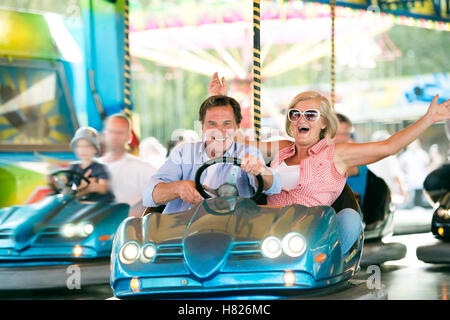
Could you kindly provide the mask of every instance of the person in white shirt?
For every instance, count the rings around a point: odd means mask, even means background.
[[[158,140],[157,138],[153,137],[147,137],[140,142],[139,147],[139,157],[151,163],[156,169],[158,169],[163,165],[166,160],[167,150]]]
[[[395,204],[399,206],[403,206],[407,204],[409,200],[409,196],[407,192],[404,180],[404,176],[401,167],[398,157],[395,154],[374,163],[367,165],[368,169],[372,171],[376,175],[384,180],[389,187],[392,193],[392,199]],[[382,141],[388,139],[391,135],[385,130],[380,130],[373,133],[371,139],[373,142]]]
[[[422,149],[419,140],[415,140],[408,146],[406,151],[401,154],[399,158],[403,171],[405,174],[405,181],[410,196],[410,200],[406,208],[421,207],[428,207],[422,192],[423,184],[427,174],[427,167],[430,163],[430,159],[428,153]]]
[[[105,121],[104,132],[103,131],[106,150],[105,154],[98,160],[107,166],[111,176],[111,188],[117,203],[126,203],[130,205],[129,216],[141,216],[145,209],[142,204],[142,191],[145,185],[152,175],[156,172],[156,168],[149,162],[128,153],[126,147],[131,139],[131,123],[128,117],[123,114],[115,114],[108,117]]]

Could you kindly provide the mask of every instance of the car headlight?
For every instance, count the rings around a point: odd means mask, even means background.
[[[94,228],[93,224],[89,223],[83,223],[79,225],[78,232],[80,236],[86,237],[90,235],[94,230]]]
[[[61,231],[62,235],[65,237],[70,238],[76,236],[82,237],[86,237],[90,235],[94,230],[94,225],[91,223],[87,222],[83,222],[76,225],[71,223],[62,226]]]
[[[61,232],[64,237],[70,238],[76,235],[77,231],[77,229],[75,225],[73,224],[67,224],[63,226],[62,225]]]
[[[306,249],[306,243],[303,237],[300,233],[295,232],[291,232],[284,237],[282,243],[282,248],[283,250],[288,256],[293,257],[298,257],[302,255],[305,251]]]
[[[263,241],[261,249],[264,256],[270,258],[276,258],[281,255],[282,251],[282,248],[281,243],[279,239],[273,236],[269,236]]]
[[[128,264],[134,262],[139,257],[140,253],[140,248],[138,243],[134,241],[130,241],[123,245],[121,249],[119,254],[119,258],[122,263]]]
[[[143,257],[147,260],[152,260],[156,254],[156,246],[152,244],[147,244],[142,247],[142,253]]]

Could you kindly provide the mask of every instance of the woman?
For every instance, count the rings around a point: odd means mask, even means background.
[[[285,206],[296,203],[310,207],[315,206],[326,205],[331,206],[341,193],[345,185],[349,169],[355,166],[343,163],[337,151],[340,147],[348,144],[333,144],[332,140],[336,134],[339,123],[336,115],[326,98],[314,91],[298,94],[290,103],[287,110],[285,128],[288,135],[296,140],[294,142],[280,141],[279,150],[271,162],[271,167],[279,173],[282,179],[282,190],[280,194],[272,195],[267,198],[269,205]],[[359,213],[352,209],[347,208],[337,213],[336,219],[339,231],[342,254],[347,253],[359,236],[362,228],[362,223]]]
[[[331,140],[335,137],[338,124],[336,114],[325,97],[314,91],[299,93],[289,104],[286,113],[286,133],[296,141],[280,141],[278,145],[258,143],[262,151],[267,150],[278,151],[272,161],[270,166],[280,173],[283,187],[281,193],[268,196],[268,205],[284,206],[294,204],[301,204],[306,206],[331,205],[338,197],[344,188],[349,169],[354,167],[373,163],[398,152],[412,142],[429,127],[436,122],[450,119],[450,99],[438,105],[439,95],[435,96],[425,115],[408,127],[396,133],[386,140],[368,143],[335,143]],[[344,209],[337,214],[337,221],[341,239],[341,248],[344,255],[349,250],[358,237],[362,227],[361,219],[358,213],[351,209]],[[210,93],[226,91],[226,86],[222,78],[222,84],[215,73],[209,85]]]

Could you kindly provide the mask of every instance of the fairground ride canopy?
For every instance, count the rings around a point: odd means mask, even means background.
[[[181,68],[207,75],[217,71],[228,79],[249,79],[251,68],[253,27],[251,2],[219,2],[212,4],[188,2],[177,5],[144,8],[138,6],[132,11],[130,44],[132,56],[154,61],[161,65]],[[296,1],[285,3],[261,1],[261,76],[266,79],[296,68],[321,57],[330,55],[331,22],[330,15],[330,7],[319,3]],[[355,9],[337,6],[336,11],[336,48],[344,47],[359,37],[372,38],[387,31],[396,24],[408,25],[450,31],[450,24],[445,22],[401,17],[372,10]],[[267,59],[272,49],[284,45],[291,45],[281,52],[273,59]],[[353,2],[348,4],[363,6],[365,1]]]

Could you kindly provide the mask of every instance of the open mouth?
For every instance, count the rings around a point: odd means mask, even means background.
[[[298,127],[298,130],[300,134],[304,134],[308,133],[310,129],[308,127],[300,126],[302,127]]]
[[[226,141],[227,140],[227,136],[222,135],[214,136],[216,135],[211,135],[210,137],[209,135],[209,140],[213,142],[220,143],[222,143]]]

